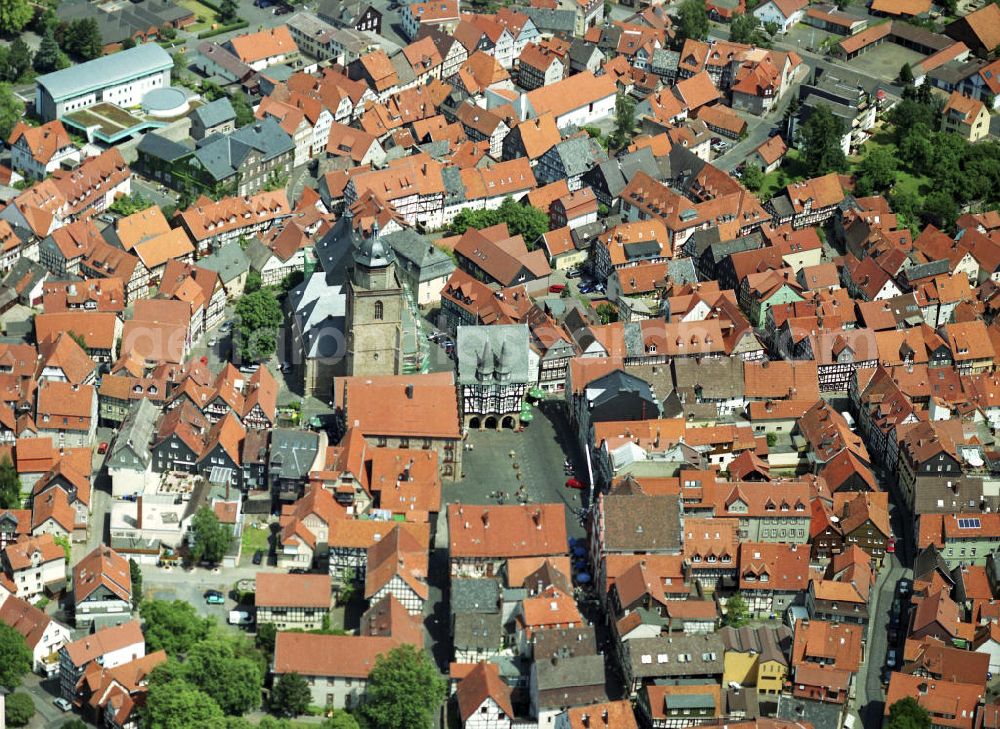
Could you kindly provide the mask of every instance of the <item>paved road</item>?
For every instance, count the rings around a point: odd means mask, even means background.
[[[47,681],[35,674],[26,675],[19,690],[28,693],[34,702],[36,710],[36,714],[28,724],[29,729],[54,729],[75,715],[63,712],[53,704],[53,700],[59,696],[59,688],[58,677]]]

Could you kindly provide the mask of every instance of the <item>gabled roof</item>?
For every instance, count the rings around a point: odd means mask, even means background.
[[[73,574],[74,603],[78,605],[85,600],[99,587],[104,587],[120,599],[127,602],[131,601],[132,593],[132,586],[129,562],[121,555],[106,545],[100,545],[74,565]]]

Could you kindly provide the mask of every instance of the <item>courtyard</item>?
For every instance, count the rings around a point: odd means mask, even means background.
[[[847,62],[847,66],[859,72],[875,77],[890,80],[895,79],[904,64],[913,65],[923,60],[926,56],[916,51],[891,42],[885,42],[864,52]]]

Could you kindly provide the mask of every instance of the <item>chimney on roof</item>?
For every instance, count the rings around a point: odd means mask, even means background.
[[[484,528],[488,528],[489,524],[489,509],[484,509],[482,513],[481,517],[484,527]]]
[[[542,513],[540,508],[536,508],[532,514],[532,518],[536,526],[536,529],[541,530],[542,526]]]
[[[405,390],[407,399],[413,400],[414,388],[413,384],[407,384]]]

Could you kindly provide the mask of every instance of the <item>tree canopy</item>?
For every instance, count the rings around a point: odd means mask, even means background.
[[[683,0],[678,11],[678,35],[681,39],[704,40],[707,36],[709,28],[707,9],[704,0]]]
[[[770,39],[764,28],[757,17],[751,13],[735,14],[730,24],[730,40],[737,43],[743,43],[769,49],[771,45]]]
[[[10,690],[14,689],[20,685],[22,677],[32,669],[32,655],[23,636],[5,623],[0,622],[0,685]]]
[[[261,289],[245,295],[239,300],[235,308],[236,322],[233,333],[233,340],[237,354],[244,362],[260,362],[268,358],[275,352],[279,328],[283,320],[281,307],[273,293],[267,289]]]
[[[93,18],[81,18],[71,22],[65,31],[62,46],[63,50],[76,59],[82,61],[92,60],[103,54],[103,41],[97,21]]]
[[[930,729],[932,724],[928,711],[922,707],[914,697],[907,696],[894,703],[890,708],[888,729]]]
[[[335,710],[331,716],[327,718],[321,726],[321,729],[360,729],[360,725],[357,720],[350,714],[345,711],[339,710]]]
[[[173,601],[152,600],[143,603],[141,613],[145,623],[145,636],[147,648],[150,652],[162,649],[167,651],[168,655],[177,656],[184,654],[196,643],[206,638],[209,633],[212,623],[211,619],[200,617],[192,604],[178,599]]]
[[[6,696],[5,709],[5,719],[8,726],[13,727],[22,727],[27,725],[35,714],[36,710],[34,702],[29,694],[22,692],[16,692]]]
[[[158,667],[150,678],[146,703],[144,709],[143,729],[226,729],[226,722],[221,708],[209,695],[190,683],[180,678],[160,679],[163,674]],[[205,676],[199,685],[210,684],[214,677]]]
[[[450,232],[461,235],[468,227],[480,229],[506,222],[510,235],[521,235],[529,249],[533,249],[538,241],[549,229],[549,218],[543,211],[528,205],[523,205],[509,197],[495,210],[485,209],[481,210],[463,209],[455,218],[450,226]]]
[[[898,166],[896,156],[890,148],[884,147],[873,147],[867,153],[858,168],[855,193],[861,197],[884,192],[891,188],[895,181]]]
[[[803,160],[810,176],[818,176],[837,171],[845,171],[848,165],[842,146],[843,137],[846,131],[843,121],[834,115],[828,106],[820,104],[812,112],[800,131],[800,144]]]
[[[33,62],[34,69],[39,73],[46,74],[69,66],[69,60],[60,48],[56,40],[53,29],[50,25],[44,32],[38,50],[35,54]]]
[[[404,644],[379,657],[369,676],[366,702],[363,707],[364,714],[371,724],[382,729],[431,729],[435,713],[447,695],[447,685],[428,655],[409,644]]]
[[[737,593],[728,598],[726,605],[725,621],[727,626],[737,628],[742,627],[748,623],[750,619],[749,609],[745,601],[742,596]]]
[[[24,104],[14,94],[10,84],[6,83],[0,83],[0,136],[6,141],[16,125],[24,115]]]
[[[219,706],[226,715],[241,715],[259,707],[264,674],[262,662],[254,659],[249,651],[234,639],[216,635],[212,635],[205,640],[198,642],[189,650],[181,667],[181,675],[191,684],[200,686]],[[212,680],[207,682],[201,679],[211,676]]]
[[[619,94],[616,100],[615,111],[615,119],[616,125],[611,137],[610,143],[614,148],[619,149],[623,147],[631,140],[635,125],[635,102],[630,95]]]
[[[232,534],[229,526],[221,523],[213,510],[207,507],[201,507],[195,514],[192,520],[190,554],[192,561],[196,563],[203,561],[213,564],[219,564],[226,552],[232,539]]]
[[[237,19],[238,5],[237,0],[222,0],[219,5],[218,15],[218,19],[221,23],[226,24],[233,22]]]
[[[21,488],[21,484],[20,479],[9,455],[4,454],[0,462],[0,508],[7,509],[20,508],[23,503],[20,496]]]
[[[27,0],[0,0],[0,33],[11,35],[18,33],[30,22],[34,15],[34,6]]]
[[[132,604],[133,608],[137,608],[141,604],[143,591],[143,578],[140,565],[133,559],[129,558],[130,575],[132,587]]]
[[[762,168],[753,162],[749,162],[744,168],[741,180],[742,184],[749,190],[753,192],[759,191],[764,181],[764,174]]]
[[[21,79],[24,73],[31,67],[32,53],[30,49],[21,37],[17,37],[8,45],[0,46],[0,82],[15,82]]]
[[[305,713],[311,701],[311,694],[307,680],[297,673],[287,673],[281,675],[275,683],[271,696],[271,711],[281,716],[295,716]]]

